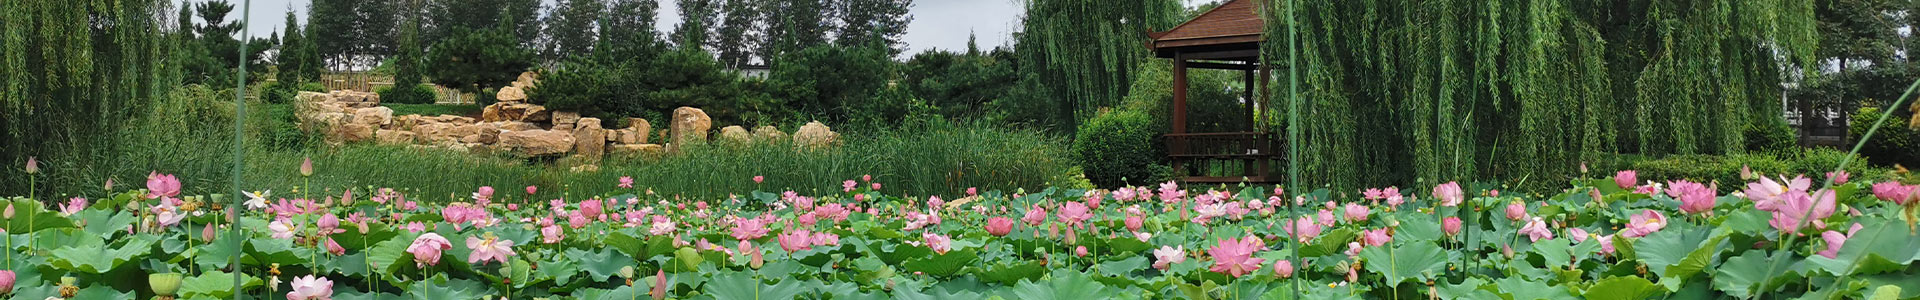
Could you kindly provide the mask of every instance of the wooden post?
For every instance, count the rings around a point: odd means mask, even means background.
[[[1177,135],[1187,133],[1187,105],[1188,89],[1187,64],[1184,52],[1176,52],[1174,56],[1173,75],[1174,82],[1172,88],[1173,92],[1172,115],[1170,119],[1172,133]],[[1169,152],[1173,154],[1184,154],[1187,149],[1186,141],[1179,137],[1169,138],[1170,146]],[[1182,176],[1184,164],[1181,158],[1170,159],[1173,176]]]
[[[1255,81],[1255,73],[1253,69],[1249,69],[1244,72],[1244,80],[1245,90],[1243,93],[1243,99],[1245,99],[1245,118],[1247,122],[1244,128],[1248,132],[1256,131],[1255,112],[1256,101],[1254,97]]]

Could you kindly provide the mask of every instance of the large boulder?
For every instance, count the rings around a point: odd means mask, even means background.
[[[744,128],[740,126],[729,126],[721,128],[718,138],[722,142],[730,144],[745,144],[750,142],[753,140],[752,135]]]
[[[529,71],[520,74],[515,81],[510,84],[511,87],[516,87],[524,90],[525,89],[535,86],[538,82],[537,73]]]
[[[537,130],[541,129],[538,125],[530,122],[509,121],[505,122],[489,123],[492,124],[498,124],[494,127],[501,130],[514,131]]]
[[[582,117],[579,113],[575,112],[556,111],[552,113],[552,122],[554,130],[569,130],[574,129]]]
[[[753,129],[752,132],[756,139],[764,142],[783,141],[789,139],[789,136],[784,132],[773,126],[763,125]]]
[[[392,109],[385,107],[372,107],[370,108],[363,108],[356,110],[353,116],[353,123],[372,126],[378,128],[392,123],[393,112]]]
[[[508,86],[500,89],[496,94],[496,99],[500,102],[522,102],[526,100],[527,96],[523,90],[519,87],[513,86]]]
[[[544,121],[550,118],[550,112],[546,110],[544,106],[526,103],[520,103],[498,102],[483,108],[481,120],[486,122],[509,121]]]
[[[671,142],[678,145],[690,143],[702,143],[706,141],[708,133],[712,125],[711,120],[703,110],[690,107],[679,107],[673,111],[673,119],[670,124]]]
[[[383,144],[400,144],[402,145],[415,143],[416,137],[415,132],[395,130],[388,130],[382,129],[375,132],[376,142]]]
[[[578,120],[577,127],[572,131],[576,142],[574,154],[589,159],[598,159],[603,155],[606,144],[607,136],[606,130],[601,127],[599,118],[583,118]]]
[[[634,156],[657,156],[664,153],[665,149],[662,145],[656,144],[621,144],[611,146],[607,149],[610,155]]]
[[[838,139],[839,135],[831,130],[831,128],[817,121],[813,121],[804,125],[793,134],[794,142],[798,146],[813,147],[829,145],[835,143]]]
[[[629,118],[629,124],[627,128],[615,130],[611,130],[608,135],[608,141],[613,143],[622,144],[643,144],[647,142],[649,133],[651,135],[651,125],[647,120],[640,118]]]
[[[455,131],[456,127],[455,125],[444,123],[424,123],[413,126],[413,131],[420,137],[430,140],[448,138],[457,139],[462,136]]]
[[[295,99],[297,102],[306,103],[333,102],[333,98],[331,94],[307,91],[301,91],[296,94]]]
[[[513,151],[532,156],[540,156],[564,154],[572,150],[575,144],[574,136],[567,132],[543,130],[527,130],[525,131],[507,131],[499,134],[496,147]]]
[[[342,143],[349,143],[353,142],[366,141],[374,138],[377,128],[372,126],[356,123],[348,123],[334,127],[329,136],[331,137],[333,142]]]

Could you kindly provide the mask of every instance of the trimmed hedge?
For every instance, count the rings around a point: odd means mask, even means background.
[[[1080,162],[1087,179],[1096,186],[1109,188],[1130,185],[1144,185],[1165,180],[1172,171],[1165,163],[1164,149],[1154,138],[1159,132],[1152,117],[1145,112],[1136,110],[1105,110],[1080,126],[1073,145],[1073,154]]]
[[[1907,123],[1908,117],[1895,113],[1861,149],[1860,153],[1873,163],[1877,165],[1890,166],[1898,163],[1909,168],[1920,167],[1920,131],[1909,127]],[[1881,108],[1866,107],[1853,114],[1850,121],[1849,134],[1851,140],[1859,140],[1881,115]]]

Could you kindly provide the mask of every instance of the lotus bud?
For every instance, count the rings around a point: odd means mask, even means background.
[[[5,295],[10,294],[13,289],[16,282],[16,272],[9,270],[0,270],[0,295]]]
[[[304,177],[309,177],[313,175],[313,163],[310,157],[308,157],[303,159],[303,161],[300,166],[299,169],[300,174]]]
[[[180,288],[183,280],[183,275],[179,273],[164,273],[160,274],[150,274],[148,279],[152,291],[156,294],[166,296],[171,296],[176,294]]]
[[[39,169],[36,157],[29,156],[26,162],[25,169],[27,174],[35,174],[39,172]]]

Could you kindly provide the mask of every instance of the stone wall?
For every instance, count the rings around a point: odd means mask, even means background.
[[[378,94],[350,91],[336,91],[328,93],[302,92],[295,98],[302,129],[325,135],[328,142],[335,145],[365,142],[443,148],[462,152],[477,151],[506,151],[528,156],[572,156],[571,161],[595,162],[605,155],[663,155],[678,145],[715,141],[727,145],[742,145],[764,141],[790,141],[798,147],[820,147],[836,143],[839,135],[820,122],[809,123],[790,135],[772,126],[760,126],[750,131],[740,126],[726,126],[711,134],[713,122],[701,109],[690,107],[676,108],[665,132],[656,133],[651,123],[641,118],[628,118],[627,127],[614,129],[605,128],[606,122],[596,118],[581,117],[580,113],[551,111],[540,105],[528,103],[524,90],[538,83],[534,73],[525,73],[512,85],[502,88],[497,96],[502,101],[485,107],[479,117],[455,116],[394,115],[390,108],[380,106]],[[589,171],[598,169],[583,165],[572,170]]]

